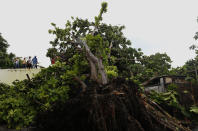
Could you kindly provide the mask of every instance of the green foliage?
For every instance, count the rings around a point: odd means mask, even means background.
[[[190,46],[189,49],[194,50],[195,50],[195,53],[198,54],[198,49],[197,51],[198,46],[194,44]],[[196,32],[194,36],[194,39],[197,40],[198,40],[198,32]],[[197,21],[198,23],[198,19],[197,17]]]
[[[10,86],[1,84],[0,89],[1,87],[0,102],[0,120],[1,124],[7,123],[5,124],[10,128],[14,128],[12,127],[18,128],[25,127],[25,126],[30,124],[32,121],[33,116],[35,116],[35,111],[32,106],[30,101],[28,101],[27,96],[26,97],[22,89],[18,87],[20,86]]]
[[[185,63],[183,66],[171,69],[171,70],[169,74],[172,75],[182,75],[186,76],[186,80],[189,81],[197,81],[196,78],[196,71],[198,68],[198,58],[197,56],[193,59],[189,60],[186,62]]]
[[[143,82],[150,79],[151,78],[155,76],[166,75],[170,73],[171,63],[172,62],[169,56],[165,53],[157,53],[153,55],[147,56],[142,53],[139,52],[139,59],[135,61],[135,63],[131,65],[131,70],[133,74],[134,79],[136,79],[140,81],[141,82]]]
[[[176,84],[172,83],[171,84],[170,83],[166,89],[169,91],[176,91],[176,90],[178,87]]]
[[[66,72],[67,66],[63,63],[58,62],[54,65],[48,68],[44,69],[33,78],[31,82],[30,82],[26,80],[18,82],[18,81],[14,82],[12,86],[4,85],[5,84],[0,84],[0,124],[5,124],[10,128],[15,128],[19,129],[23,127],[29,126],[33,124],[35,119],[39,113],[45,112],[51,110],[56,106],[57,106],[57,103],[62,104],[60,103],[64,104],[69,97],[68,92],[72,83],[72,72]]]
[[[96,17],[95,18],[95,25],[98,26],[99,26],[99,22],[102,21],[102,14],[107,12],[107,4],[108,3],[104,2],[101,4],[101,8],[102,7],[98,16]]]
[[[151,91],[149,95],[150,98],[157,103],[163,106],[163,107],[167,107],[177,110],[177,112],[179,112],[184,116],[189,118],[190,116],[191,118],[191,115],[189,111],[179,103],[178,99],[179,97],[177,91],[176,92],[177,86],[174,84],[170,84],[167,89],[167,92],[163,93],[158,93],[154,91]]]
[[[0,97],[0,117],[1,117],[0,121],[7,124],[9,128],[13,127],[18,128],[20,128],[30,124],[32,121],[33,117],[34,117],[36,112],[31,104],[31,102],[27,100],[25,96],[21,93],[18,92],[14,86],[12,86],[5,89],[7,90],[4,95],[3,93]]]
[[[198,107],[197,106],[194,106],[190,107],[190,112],[194,112],[192,113],[198,114]]]
[[[144,64],[146,68],[151,69],[153,70],[154,74],[159,75],[167,75],[169,71],[169,70],[171,67],[171,62],[172,62],[169,56],[165,53],[156,53],[156,54],[148,56],[145,56],[144,59]]]
[[[185,90],[182,92],[186,94],[190,92],[186,90]]]
[[[195,58],[187,61],[183,67],[182,65],[183,71],[184,69],[183,74],[185,74],[188,78],[192,78],[189,80],[196,80],[197,82],[198,77],[197,79],[198,75],[197,77],[196,74],[198,67],[198,46],[194,44],[189,47],[190,50],[194,50],[196,55]],[[197,42],[198,39],[198,32],[196,32],[194,38]]]
[[[185,70],[185,75],[189,77],[189,79],[190,77],[192,81],[193,79],[196,80],[196,75],[195,71],[198,67],[198,60],[196,57],[195,59],[189,60],[187,61],[183,67]]]
[[[118,71],[116,66],[108,66],[104,69],[106,69],[106,72],[109,79],[115,78],[118,77]]]
[[[89,46],[91,51],[94,52],[95,56],[99,57],[103,57],[102,58],[104,65],[107,65],[108,63],[108,59],[107,54],[109,53],[108,42],[103,41],[103,39],[99,34],[95,36],[89,34],[89,35],[86,36],[86,40],[88,45]]]
[[[151,100],[152,99],[156,102],[160,104],[165,103],[166,103],[171,106],[177,106],[178,105],[177,96],[178,95],[177,92],[173,91],[169,91],[165,93],[158,93],[154,91],[151,91],[149,97],[150,95]]]
[[[0,34],[0,68],[9,68],[13,67],[13,58],[16,56],[12,53],[7,53],[7,49],[9,46],[9,45],[6,40],[2,37],[1,32]]]

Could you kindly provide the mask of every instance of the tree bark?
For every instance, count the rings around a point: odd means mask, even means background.
[[[80,78],[76,76],[76,77],[73,78],[80,83],[82,87],[82,92],[85,92],[86,91],[87,85],[81,80],[80,79]]]
[[[77,42],[80,43],[85,47],[87,58],[91,67],[91,78],[96,81],[98,82],[99,78],[97,77],[99,76],[98,73],[99,72],[101,76],[101,84],[105,85],[106,84],[108,83],[107,75],[106,74],[103,63],[102,64],[102,59],[100,59],[95,56],[94,55],[90,50],[90,49],[87,44],[87,43],[81,40],[82,39],[77,39]],[[97,70],[98,68],[98,72]]]
[[[109,60],[110,59],[111,53],[111,49],[113,45],[113,42],[111,42],[109,47],[110,51],[108,55]]]

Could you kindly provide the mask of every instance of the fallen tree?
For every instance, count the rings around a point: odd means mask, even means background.
[[[29,81],[16,82],[15,85],[6,89],[2,88],[5,94],[9,94],[9,98],[7,102],[5,102],[7,96],[2,94],[0,96],[0,117],[0,122],[9,125],[12,127],[34,126],[43,131],[48,130],[62,131],[66,130],[73,131],[160,131],[172,131],[176,130],[187,131],[190,129],[182,126],[179,122],[164,111],[156,104],[146,99],[140,90],[139,86],[133,82],[133,78],[125,73],[130,73],[130,64],[117,62],[121,57],[130,56],[132,60],[135,55],[139,56],[138,52],[135,50],[133,55],[127,52],[133,48],[127,46],[131,44],[123,35],[122,30],[124,27],[113,26],[99,23],[102,19],[102,14],[107,11],[107,3],[102,3],[102,7],[99,14],[95,19],[95,22],[91,22],[77,18],[76,19],[72,18],[73,22],[67,21],[65,29],[60,29],[53,23],[54,30],[49,30],[49,32],[57,36],[51,43],[53,47],[49,49],[47,55],[58,60],[55,65],[51,66],[47,69],[43,69],[37,76]],[[8,108],[7,103],[11,103]],[[9,117],[5,117],[8,113]]]
[[[184,127],[175,119],[166,113],[153,102],[141,98],[140,87],[132,82],[130,79],[117,77],[117,70],[112,70],[113,78],[108,74],[108,67],[113,67],[114,61],[113,59],[120,59],[110,52],[118,48],[120,52],[128,48],[126,43],[127,43],[121,32],[122,28],[117,27],[111,32],[111,36],[114,35],[114,38],[125,40],[124,44],[115,41],[112,37],[108,36],[108,26],[100,24],[101,19],[102,21],[102,14],[107,11],[107,3],[102,3],[102,7],[99,14],[95,19],[95,23],[91,23],[86,20],[75,19],[72,24],[68,21],[65,29],[61,29],[52,24],[55,29],[48,32],[56,35],[56,39],[52,43],[56,51],[61,50],[54,54],[59,55],[60,61],[65,62],[71,66],[76,65],[78,71],[74,75],[75,80],[80,84],[77,93],[73,93],[72,96],[62,107],[54,108],[54,110],[38,115],[38,127],[45,129],[79,131],[77,130],[86,131],[130,131],[134,130],[138,131],[148,130],[152,131],[165,130],[163,131],[172,130],[181,130],[186,131],[190,129]],[[79,67],[83,60],[89,68],[85,68],[82,72],[82,67]],[[83,77],[85,72],[89,72],[89,75],[84,80],[79,78]],[[89,29],[93,26],[93,30]],[[115,32],[117,28],[118,32]],[[59,49],[55,48],[59,46]],[[114,58],[110,57],[114,55]],[[76,60],[81,60],[80,62]]]

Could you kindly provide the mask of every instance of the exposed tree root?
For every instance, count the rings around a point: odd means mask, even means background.
[[[90,85],[88,85],[86,91],[80,95],[76,95],[76,97],[72,98],[66,103],[61,105],[63,107],[56,107],[53,111],[42,114],[39,115],[37,126],[44,130],[70,131],[177,131],[175,130],[184,131],[190,131],[190,129],[182,126],[179,121],[169,115],[162,109],[148,100],[143,100],[137,90],[138,87],[132,82],[128,82],[122,79],[117,79],[110,84],[103,87],[99,87],[97,83],[93,83]]]

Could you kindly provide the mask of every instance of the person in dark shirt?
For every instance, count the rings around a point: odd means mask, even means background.
[[[28,69],[32,68],[32,63],[31,56],[29,56],[29,59],[27,61],[27,67]]]

